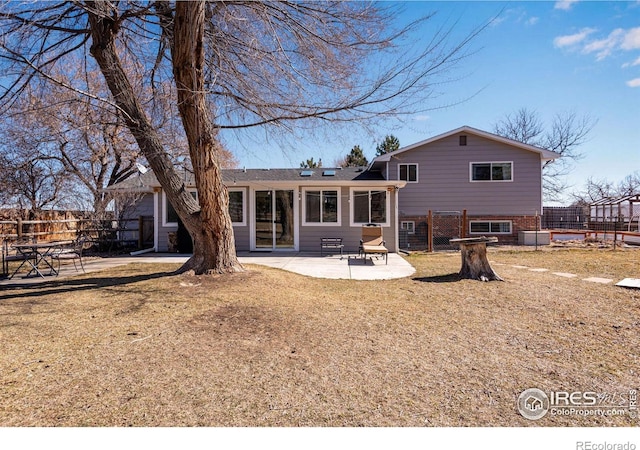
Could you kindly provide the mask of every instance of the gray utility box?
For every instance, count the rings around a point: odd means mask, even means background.
[[[542,245],[550,245],[550,231],[519,231],[518,240],[519,245],[529,246]]]

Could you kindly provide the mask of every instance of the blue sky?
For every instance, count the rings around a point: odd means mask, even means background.
[[[452,40],[460,39],[475,27],[497,15],[493,22],[472,44],[473,53],[450,75],[458,81],[442,85],[442,96],[433,100],[431,111],[404,118],[401,122],[391,122],[372,133],[357,129],[335,135],[327,132],[320,141],[297,145],[295,149],[283,148],[274,142],[265,141],[260,152],[234,147],[242,167],[297,167],[301,161],[311,157],[322,159],[325,166],[330,165],[358,143],[370,159],[374,156],[376,144],[389,132],[398,137],[403,147],[464,125],[492,131],[495,123],[506,115],[522,108],[537,111],[544,122],[550,122],[556,114],[571,111],[590,116],[598,121],[591,133],[589,141],[580,148],[586,156],[577,163],[568,178],[572,190],[581,188],[588,177],[617,181],[640,168],[640,1],[570,1],[488,2],[484,1],[406,2],[406,17],[414,17],[434,11],[433,26],[458,20]]]

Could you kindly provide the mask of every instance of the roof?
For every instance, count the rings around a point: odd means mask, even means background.
[[[346,168],[319,168],[309,169],[305,168],[285,169],[222,169],[224,183],[228,186],[239,184],[299,184],[342,185],[368,181],[398,184],[397,181],[387,182],[381,172],[368,170],[364,167],[350,167]],[[141,174],[135,175],[108,188],[110,190],[149,192],[161,185],[152,171]],[[183,178],[186,186],[196,186],[193,174],[187,171],[178,172]]]
[[[555,152],[524,143],[468,126],[461,127],[447,132],[399,149],[395,151],[377,157],[371,162],[370,168],[376,162],[388,162],[392,157],[404,152],[453,136],[460,133],[464,133],[474,135],[525,150],[540,154],[541,159],[546,161],[559,158],[561,155]]]

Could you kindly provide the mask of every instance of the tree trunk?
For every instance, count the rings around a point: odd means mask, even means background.
[[[504,281],[492,269],[487,258],[486,251],[486,242],[478,243],[460,243],[462,262],[462,266],[459,274],[461,278],[485,281]]]
[[[127,126],[132,133],[172,205],[194,240],[194,254],[179,271],[193,270],[197,273],[222,273],[243,270],[236,257],[232,226],[228,211],[228,196],[217,164],[215,134],[208,120],[202,68],[203,59],[204,5],[200,2],[178,2],[176,18],[172,44],[174,56],[174,73],[180,101],[180,111],[189,141],[190,152],[199,194],[200,206],[186,190],[183,180],[176,171],[159,137],[139,101],[118,56],[115,41],[119,26],[114,8],[109,2],[86,2],[89,6],[89,21],[92,39],[91,53],[96,60]]]
[[[213,127],[209,115],[204,80],[205,56],[204,51],[205,3],[202,1],[176,2],[172,51],[173,66],[178,96],[178,106],[188,141],[190,157],[193,167],[200,206],[200,224],[195,230],[185,223],[192,236],[194,243],[194,254],[182,269],[191,269],[198,273],[223,273],[243,270],[236,256],[232,222],[228,212],[229,198],[227,190],[223,183],[221,171],[218,161],[222,148],[216,140],[216,131]]]

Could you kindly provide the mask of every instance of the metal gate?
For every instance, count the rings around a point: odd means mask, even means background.
[[[450,244],[450,239],[458,238],[462,236],[463,220],[463,214],[459,211],[435,211],[429,213],[429,221],[428,225],[432,251],[453,250],[457,250],[459,246]]]

